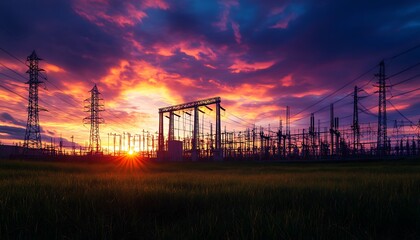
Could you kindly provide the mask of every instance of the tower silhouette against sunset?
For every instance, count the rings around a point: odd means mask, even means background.
[[[99,116],[99,112],[103,111],[103,105],[99,102],[104,99],[100,99],[100,93],[97,88],[96,83],[93,88],[89,92],[91,93],[91,97],[85,100],[86,104],[85,107],[85,111],[91,114],[83,119],[85,124],[90,124],[90,130],[89,147],[88,151],[92,154],[97,154],[101,153],[101,145],[99,129],[100,124],[104,123],[104,119]]]
[[[38,80],[39,72],[44,70],[39,68],[38,65],[39,60],[42,60],[37,55],[34,50],[31,55],[27,57],[27,61],[29,65],[29,69],[27,72],[29,75],[29,81],[25,83],[29,85],[28,112],[28,116],[26,129],[24,141],[24,148],[40,148],[42,147],[40,131],[39,120],[38,92],[38,85],[43,82]]]

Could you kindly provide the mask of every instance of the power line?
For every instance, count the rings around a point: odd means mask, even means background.
[[[61,112],[74,117],[77,118],[81,117],[80,116],[73,114],[70,113],[65,111],[61,108],[55,106],[41,99],[39,99],[39,101],[50,107],[55,109]],[[27,101],[29,101],[28,98],[27,98],[16,92],[5,86],[0,85],[0,87],[18,96],[24,100]],[[68,119],[73,120],[75,119],[73,119],[66,117]]]
[[[305,115],[298,119],[292,121],[295,122],[299,121],[307,117],[312,113],[317,113],[322,111],[326,109],[330,106],[330,105],[331,104],[327,105],[315,111]],[[354,92],[350,92],[350,93],[339,99],[331,103],[332,104],[333,104],[337,103],[341,101],[347,97],[352,95],[353,93]],[[299,114],[295,114],[294,116],[295,116]]]
[[[388,60],[388,59],[391,60],[397,58],[401,56],[417,49],[418,48],[420,48],[420,44],[416,45],[415,46],[408,49],[404,51],[394,55],[395,56],[389,57],[391,58],[385,59]]]
[[[13,79],[17,81],[21,82],[21,81],[7,74],[0,72],[0,75],[2,75],[8,78]]]
[[[294,116],[298,115],[303,112],[322,102],[328,98],[332,96],[343,89],[361,78],[370,72],[378,66],[379,65],[376,65],[370,69],[357,77],[335,91],[322,98],[322,99],[312,104],[304,109],[300,111],[296,114],[294,114]]]
[[[18,96],[27,101],[29,100],[27,98],[12,90],[4,86],[0,85],[0,87]]]
[[[237,116],[232,113],[228,112],[226,113],[244,122],[245,123],[250,124],[248,125],[252,125],[255,123],[251,123],[245,120],[244,119]]]
[[[416,89],[408,91],[395,95],[391,96],[394,97],[405,95],[409,93],[410,93],[420,90],[420,88],[416,88]]]
[[[401,116],[412,124],[411,126],[413,129],[413,125],[416,125],[402,113],[396,108],[390,100],[387,101],[391,104],[391,105]]]
[[[340,88],[324,97],[318,101],[305,108],[297,113],[292,116],[294,116],[298,115],[303,112],[322,102],[328,98],[332,96],[343,89],[349,85],[353,83],[367,74],[377,67],[379,65],[376,65],[370,69],[357,77]],[[415,50],[415,49],[420,48],[420,44],[417,45],[409,49],[402,52],[396,54],[390,58],[388,59],[394,59],[405,54]],[[417,66],[420,65],[420,62],[416,64],[411,66],[397,73],[390,76],[388,78],[396,76]],[[370,83],[374,78],[372,78],[368,83],[362,86],[363,87]]]
[[[401,81],[397,83],[391,85],[391,87],[393,87],[409,81],[414,79],[420,77],[420,74],[418,74],[414,76],[407,79]]]
[[[24,79],[25,79],[26,82],[27,78],[28,77],[26,77],[12,69],[8,67],[2,63],[0,63],[0,65],[1,65],[7,69],[13,72]]]
[[[3,48],[0,47],[0,50],[6,53],[7,54],[11,57],[15,59],[26,66],[28,66],[27,64],[20,59],[15,56]]]
[[[360,101],[359,104],[362,108],[361,107],[362,112],[372,116],[376,118],[378,117],[377,115],[371,112],[371,108],[372,109],[376,107],[376,105],[370,108],[369,109],[364,106]]]
[[[420,65],[420,62],[417,63],[406,68],[396,73],[389,76],[388,75],[388,79],[398,75],[412,69],[413,68],[414,68]]]

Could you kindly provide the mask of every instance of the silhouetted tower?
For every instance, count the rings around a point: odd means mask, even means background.
[[[332,103],[330,106],[330,141],[331,147],[330,151],[331,155],[334,155],[334,125],[335,127],[334,120],[334,106]]]
[[[312,153],[310,154],[315,155],[315,135],[316,137],[315,128],[315,122],[314,113],[311,113],[310,119],[310,123],[309,132],[311,143],[310,142],[311,148]]]
[[[377,143],[377,151],[379,155],[384,155],[386,150],[387,144],[387,127],[386,104],[386,83],[385,68],[384,61],[381,61],[379,65],[380,66],[379,73],[375,75],[378,77],[379,96],[378,119]]]
[[[97,88],[96,83],[90,92],[92,96],[84,101],[86,102],[85,108],[86,112],[90,112],[90,116],[84,118],[84,123],[91,125],[90,130],[89,147],[88,151],[93,154],[93,153],[97,154],[101,152],[101,146],[99,130],[99,125],[105,122],[99,115],[99,112],[103,111],[103,105],[99,104],[102,99],[100,97],[100,93]]]
[[[353,112],[353,122],[352,126],[353,134],[353,149],[356,154],[357,154],[360,143],[360,128],[358,116],[358,92],[359,90],[357,86],[355,86],[354,93],[354,104],[353,102],[354,107]]]
[[[286,108],[286,134],[288,142],[287,144],[288,146],[288,154],[290,157],[291,153],[291,141],[290,124],[290,108],[288,105]]]
[[[340,153],[340,140],[339,123],[339,117],[335,117],[334,120],[334,132],[333,130],[335,137],[335,152],[338,156]]]
[[[28,112],[28,116],[26,129],[24,143],[24,148],[42,148],[41,139],[39,121],[38,91],[38,85],[43,82],[38,80],[39,71],[45,71],[37,66],[40,59],[34,50],[31,55],[27,57],[27,61],[29,65],[29,69],[27,72],[29,75],[29,81],[25,84],[29,84]]]

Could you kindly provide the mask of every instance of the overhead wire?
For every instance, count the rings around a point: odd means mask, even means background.
[[[393,56],[389,58],[385,59],[386,60],[391,60],[399,57],[406,54],[419,48],[420,48],[420,44],[416,45],[408,49],[396,54]]]
[[[377,68],[378,65],[375,65],[375,66],[371,68],[355,78],[338,89],[324,97],[318,101],[314,103],[307,107],[295,114],[293,115],[296,116],[305,111],[322,102],[328,98],[334,95],[338,92],[342,90],[343,89],[361,78],[370,72],[374,69]]]
[[[420,88],[416,88],[416,89],[411,90],[401,93],[394,95],[391,97],[396,97],[408,94],[416,91],[420,90]]]
[[[398,82],[391,85],[390,87],[398,86],[399,85],[407,82],[417,78],[420,77],[420,74],[418,74],[416,75],[411,77],[404,80]]]
[[[395,111],[396,109],[397,113],[399,113],[401,116],[412,124],[411,126],[413,129],[413,125],[415,125],[414,123],[401,112],[398,110],[390,100],[387,100],[391,105],[394,109]]]
[[[418,66],[420,66],[420,62],[417,63],[406,68],[402,70],[387,77],[387,79],[392,78],[403,73],[412,69]]]
[[[82,104],[76,101],[70,96],[71,97],[69,99],[73,101],[74,103],[72,103],[65,99],[60,96],[56,96],[57,98],[73,107],[77,107],[83,106]],[[69,96],[69,95],[65,93],[62,89],[48,79],[47,76],[40,74],[39,76],[44,80],[51,84],[54,87],[60,92],[66,96]],[[9,52],[2,48],[0,48],[0,50],[1,50],[21,63],[22,63],[26,66],[28,65],[22,61],[18,58]],[[26,80],[26,77],[25,77],[14,70],[8,67],[1,63],[0,62],[1,65],[11,71],[12,71],[19,76]],[[46,104],[59,111],[61,111],[61,109],[52,105],[51,105],[40,99],[40,101]],[[2,73],[0,73],[1,75],[17,80],[17,79],[12,77],[9,75]],[[119,125],[123,124],[122,123],[118,121],[114,120],[111,119],[111,121]],[[119,117],[107,111],[110,115],[119,119]],[[131,124],[128,124],[134,127],[138,127]],[[27,100],[28,102],[28,99],[24,99]]]
[[[0,47],[0,50],[4,52],[8,55],[21,63],[26,66],[28,66],[27,64],[12,54],[6,50],[4,48]]]
[[[26,77],[16,71],[12,69],[0,62],[0,66],[1,65],[5,68],[11,71],[22,78],[26,81],[28,79]]]

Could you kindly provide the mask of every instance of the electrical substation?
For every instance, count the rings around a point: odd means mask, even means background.
[[[40,98],[38,88],[43,82],[39,80],[40,72],[45,71],[38,66],[40,59],[34,50],[27,58],[29,79],[27,83],[29,88],[26,129],[23,146],[0,146],[4,150],[16,155],[76,155],[80,156],[91,155],[100,155],[119,156],[134,152],[139,156],[158,161],[257,161],[355,159],[382,159],[420,156],[420,121],[416,123],[410,120],[394,106],[390,98],[387,98],[387,89],[409,80],[405,80],[390,85],[387,80],[405,70],[387,77],[385,61],[381,61],[377,66],[377,72],[373,77],[377,91],[362,97],[360,93],[367,93],[364,89],[372,80],[361,86],[346,85],[350,91],[343,97],[316,111],[310,112],[310,108],[320,103],[316,102],[292,116],[293,106],[285,106],[285,116],[279,116],[278,125],[260,126],[230,112],[228,108],[223,107],[223,96],[204,99],[157,108],[158,120],[158,131],[140,130],[136,133],[123,132],[106,133],[107,139],[101,141],[100,127],[106,120],[101,114],[105,109],[98,86],[95,84],[90,91],[90,97],[85,100],[85,110],[89,115],[83,119],[83,123],[90,125],[90,134],[88,146],[76,146],[72,135],[72,146],[63,146],[61,139],[58,146],[52,141],[42,143],[41,138],[38,99]],[[348,96],[352,98],[351,114],[339,117],[335,110],[336,104]],[[365,98],[377,95],[377,114],[366,108],[361,102]],[[387,103],[401,115],[401,119],[387,119]],[[362,113],[376,117],[377,122],[362,122],[359,117]],[[329,120],[316,118],[318,113],[324,110],[329,110]],[[294,121],[307,119],[307,126],[295,125]],[[351,124],[342,125],[342,119],[352,118]],[[70,152],[63,151],[63,147],[71,148]]]

